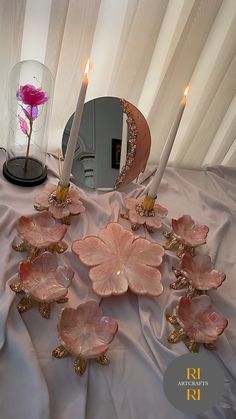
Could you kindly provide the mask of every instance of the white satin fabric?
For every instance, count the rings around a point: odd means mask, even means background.
[[[14,251],[10,245],[16,234],[16,223],[19,216],[35,213],[33,206],[34,196],[44,187],[26,188],[14,186],[1,177],[0,186],[1,273],[0,288],[0,419],[171,419],[234,419],[236,414],[236,360],[235,297],[236,293],[235,272],[236,196],[236,171],[220,167],[214,167],[204,171],[198,171],[167,168],[161,185],[158,202],[169,209],[169,217],[164,224],[169,226],[169,219],[178,217],[185,213],[189,214],[199,223],[207,224],[210,228],[207,246],[202,250],[209,253],[217,269],[224,271],[228,277],[219,290],[209,293],[216,307],[229,319],[229,324],[223,336],[218,340],[218,350],[209,355],[218,360],[225,372],[224,394],[219,404],[212,409],[199,415],[184,414],[172,407],[165,397],[162,386],[163,374],[172,360],[188,351],[182,342],[174,345],[168,343],[167,335],[174,328],[166,322],[164,313],[172,311],[178,299],[185,292],[169,290],[169,284],[174,280],[171,268],[179,262],[172,251],[166,252],[161,269],[163,277],[164,293],[157,298],[139,297],[129,292],[121,296],[104,299],[101,303],[104,313],[116,319],[119,324],[119,332],[110,347],[109,354],[112,360],[110,366],[103,367],[91,361],[84,377],[79,377],[73,372],[73,357],[58,360],[51,357],[51,351],[58,345],[57,330],[57,319],[62,306],[53,304],[50,321],[43,319],[35,307],[20,316],[15,305],[18,299],[10,289],[9,284],[17,280],[17,268],[24,255]],[[109,222],[118,220],[119,211],[123,210],[122,197],[127,193],[135,197],[144,192],[144,186],[133,184],[125,188],[122,192],[114,191],[106,193],[80,190],[86,212],[73,219],[65,238],[69,246],[76,239],[96,233]],[[75,270],[75,277],[69,293],[69,305],[73,307],[91,298],[100,301],[99,297],[93,293],[87,270],[69,249],[61,258]],[[49,178],[57,183],[57,163],[53,157],[48,157]],[[136,235],[144,236],[153,241],[164,242],[161,231],[151,235],[141,229]],[[120,220],[126,228],[130,228],[128,221]],[[1,164],[5,157],[2,151]]]

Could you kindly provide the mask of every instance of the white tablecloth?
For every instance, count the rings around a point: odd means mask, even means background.
[[[15,186],[7,182],[1,174],[0,189],[1,266],[0,291],[0,419],[167,419],[236,419],[236,330],[235,326],[236,306],[235,238],[236,234],[236,170],[219,167],[203,171],[196,171],[167,168],[161,185],[158,202],[169,209],[169,215],[164,224],[169,226],[169,221],[172,217],[177,218],[185,213],[191,215],[196,222],[209,225],[208,243],[203,250],[210,255],[217,269],[225,272],[228,278],[219,289],[210,293],[212,299],[217,308],[229,319],[229,324],[223,336],[219,338],[217,351],[209,353],[223,365],[225,375],[224,394],[219,404],[211,410],[198,415],[183,414],[172,407],[164,395],[162,384],[164,372],[172,360],[180,355],[188,352],[183,343],[172,345],[166,339],[173,327],[165,321],[165,311],[171,312],[179,297],[185,292],[169,290],[169,285],[174,279],[170,267],[179,263],[173,251],[166,252],[162,267],[164,291],[158,298],[138,297],[130,292],[118,297],[103,299],[102,306],[104,314],[115,318],[119,324],[118,334],[110,346],[109,355],[112,361],[110,366],[103,367],[92,361],[82,378],[73,372],[73,358],[53,359],[50,352],[58,345],[57,330],[57,319],[62,307],[54,303],[50,320],[43,319],[35,307],[20,316],[15,305],[18,299],[9,287],[9,283],[16,281],[18,265],[24,255],[12,250],[11,243],[15,236],[17,219],[22,215],[34,214],[33,197],[44,187],[24,188]],[[122,196],[127,193],[135,197],[143,193],[143,186],[131,184],[121,192],[115,191],[105,193],[80,190],[86,213],[74,218],[65,238],[69,245],[76,239],[96,233],[109,222],[118,220],[119,209],[123,209]],[[92,290],[87,270],[69,250],[60,257],[75,270],[75,277],[69,293],[69,305],[74,307],[88,299],[100,300]],[[57,163],[53,157],[48,157],[49,178],[56,183]],[[160,242],[164,242],[161,230],[151,236],[142,229],[135,234]],[[121,220],[123,226],[130,228],[127,221]],[[5,157],[1,151],[1,164]]]

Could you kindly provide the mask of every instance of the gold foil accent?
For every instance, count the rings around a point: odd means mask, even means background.
[[[97,358],[96,357],[96,362],[103,366],[111,364],[110,363],[110,358],[108,357],[104,354],[102,355]]]
[[[192,256],[193,257],[196,255],[195,248],[191,246],[186,245],[180,242],[176,236],[171,231],[170,233],[164,232],[163,235],[168,239],[166,243],[162,245],[166,250],[176,249],[176,254],[180,259],[186,253]]]
[[[15,251],[22,252],[28,251],[28,246],[26,242],[23,242],[21,243],[17,245],[16,246],[13,242],[12,247]]]
[[[189,351],[194,353],[198,353],[199,349],[199,344],[196,342],[192,340],[187,341],[189,342],[185,342],[185,344]]]
[[[185,336],[186,338],[186,334],[183,328],[179,326],[179,327],[174,330],[168,337],[168,341],[171,343],[177,343],[181,341]]]
[[[140,226],[141,225],[137,223],[133,223],[132,225],[131,223],[131,229],[134,231],[138,230]]]
[[[74,362],[74,369],[77,374],[81,376],[83,375],[86,369],[87,365],[87,360],[81,357],[77,357]]]
[[[20,302],[18,303],[17,308],[19,313],[22,313],[32,308],[32,302],[30,297],[26,295],[25,296],[21,298]]]
[[[59,184],[61,183],[58,183],[56,191],[56,200],[59,202],[65,202],[67,198],[69,190],[69,185],[66,187]]]
[[[64,358],[68,356],[69,354],[69,353],[66,348],[62,345],[59,346],[52,351],[52,356],[58,359]]]
[[[21,287],[21,284],[19,283],[12,283],[14,284],[10,284],[10,286],[11,290],[17,294],[20,293],[24,292]]]
[[[46,319],[49,319],[50,317],[50,307],[49,303],[48,303],[44,301],[45,302],[40,302],[39,305],[39,311],[42,317]]]
[[[174,315],[172,315],[168,313],[166,315],[166,320],[172,324],[172,325],[176,325],[178,324],[177,317]]]
[[[59,299],[56,301],[58,304],[60,304],[68,302],[68,297],[64,297]]]
[[[170,284],[170,288],[174,289],[175,290],[181,289],[189,285],[188,279],[185,277],[182,271],[174,268],[172,268],[172,270],[175,275],[177,279],[177,280]]]
[[[65,252],[68,248],[67,244],[64,242],[59,242],[59,243],[52,245],[48,247],[48,251],[50,251],[52,253],[56,253],[60,254]]]
[[[203,344],[206,349],[209,350],[216,350],[216,346],[214,342],[210,342],[212,343],[205,343]]]

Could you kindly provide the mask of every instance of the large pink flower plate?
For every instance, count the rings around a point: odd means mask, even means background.
[[[159,244],[151,242],[143,238],[139,238],[135,239],[133,233],[125,229],[119,223],[111,223],[99,232],[98,237],[93,236],[72,242],[72,250],[80,259],[86,265],[92,267],[89,272],[89,276],[93,284],[93,288],[96,293],[101,296],[119,295],[125,293],[129,287],[135,293],[156,296],[161,295],[163,288],[161,281],[161,273],[157,268],[162,262],[162,258],[164,254],[164,250]]]

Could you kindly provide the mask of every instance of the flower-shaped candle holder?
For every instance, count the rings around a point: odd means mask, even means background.
[[[163,234],[169,240],[164,244],[164,248],[168,250],[175,248],[177,249],[176,255],[181,258],[186,252],[192,256],[195,256],[195,248],[206,243],[206,239],[209,229],[206,225],[201,225],[195,224],[194,220],[188,215],[184,215],[178,219],[172,219],[172,232]]]
[[[167,216],[169,210],[157,204],[153,205],[152,209],[145,209],[143,205],[143,197],[138,199],[126,197],[124,200],[125,205],[128,210],[127,214],[121,214],[121,217],[130,221],[132,230],[138,230],[142,226],[146,227],[149,233],[153,233],[157,229],[158,229],[162,226],[162,222],[163,218]]]
[[[157,267],[161,264],[164,253],[164,249],[159,244],[151,242],[143,238],[134,239],[133,233],[125,229],[119,223],[111,223],[99,232],[98,237],[93,236],[72,242],[72,250],[80,259],[85,264],[92,267],[89,272],[89,276],[92,282],[93,290],[99,295],[103,297],[112,295],[120,295],[126,292],[129,288],[136,294],[157,296],[161,294],[163,290],[161,282],[161,274]]]
[[[171,288],[176,290],[181,288],[188,287],[187,296],[191,296],[191,297],[203,294],[210,289],[216,289],[222,284],[226,277],[225,274],[214,269],[210,256],[198,254],[194,258],[189,255],[185,254],[182,259],[181,264],[181,269],[172,268],[177,280],[170,285]]]
[[[45,251],[45,253],[30,262],[21,262],[19,268],[19,282],[10,285],[11,289],[18,294],[19,293],[25,293],[18,304],[17,308],[20,313],[24,312],[30,309],[35,301],[38,303],[40,313],[44,318],[48,319],[50,315],[50,304],[54,302],[63,303],[67,301],[68,288],[75,273],[69,267],[59,264],[58,261],[57,256]]]
[[[58,328],[59,338],[61,342],[60,346],[53,350],[52,355],[56,358],[63,358],[71,354],[75,356],[74,367],[76,373],[82,375],[85,371],[89,359],[96,359],[99,364],[108,365],[110,361],[106,355],[109,345],[113,340],[118,329],[118,325],[116,321],[111,318],[103,316],[102,311],[98,304],[94,301],[91,300],[78,306],[77,309],[69,308],[65,308],[62,312],[60,321]]]
[[[203,343],[206,348],[210,350],[216,349],[215,344],[218,337],[222,334],[228,323],[227,319],[222,316],[221,314],[216,311],[211,303],[209,296],[203,295],[192,298],[186,297],[181,297],[176,309],[176,315],[171,315],[167,314],[166,319],[172,324],[178,327],[169,335],[168,340],[171,343],[176,343],[183,340],[190,352],[198,352],[199,343]]]
[[[67,230],[66,226],[56,221],[49,212],[45,211],[44,212],[32,215],[33,216],[24,216],[20,217],[17,227],[18,236],[17,236],[12,245],[13,249],[17,251],[23,252],[23,251],[28,253],[28,260],[32,260],[37,256],[47,250],[54,253],[63,253],[67,248],[67,246],[62,240]]]
[[[52,215],[56,219],[61,220],[65,224],[70,224],[70,215],[77,215],[85,211],[85,208],[79,198],[80,198],[79,192],[74,188],[70,187],[64,188],[59,185],[48,183],[45,187],[42,192],[35,197],[35,209],[39,211],[48,210]]]

